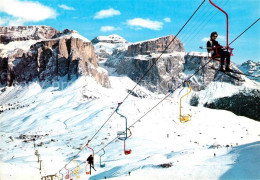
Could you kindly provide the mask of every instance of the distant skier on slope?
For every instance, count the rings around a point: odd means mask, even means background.
[[[94,167],[93,158],[93,157],[91,154],[87,159],[87,161],[90,166],[90,175],[91,173],[91,168],[92,168],[96,171]]]
[[[218,36],[217,32],[212,32],[210,36],[210,40],[208,41],[207,42],[207,49],[210,54],[211,52],[211,54],[214,59],[214,56],[219,55],[220,55],[221,59],[221,64],[220,71],[225,72],[233,72],[230,67],[230,53],[222,48],[220,44],[216,40]],[[224,62],[226,58],[226,67],[225,69]]]

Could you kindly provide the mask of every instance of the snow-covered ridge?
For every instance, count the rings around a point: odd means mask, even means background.
[[[206,52],[202,52],[190,51],[192,52],[188,52],[187,55],[191,56],[204,57],[208,57],[208,53]]]
[[[5,38],[4,39],[9,43],[0,43],[0,57],[7,57],[12,54],[13,51],[17,49],[21,49],[26,52],[30,49],[31,45],[36,44],[36,43],[44,40],[45,41],[58,39],[65,38],[67,39],[74,38],[82,39],[85,42],[90,42],[89,40],[78,33],[77,31],[73,30],[69,30],[67,29],[62,32],[60,32],[51,27],[47,26],[13,26],[11,27],[1,27],[0,31]]]
[[[255,62],[251,60],[249,60],[239,65],[238,66],[241,71],[247,74],[249,74],[254,76],[256,77],[249,77],[250,79],[255,80],[259,82],[260,82],[260,62]]]
[[[120,36],[115,34],[107,36],[99,36],[95,38],[91,41],[93,44],[95,48],[95,52],[100,61],[104,62],[112,55],[114,51],[119,52],[126,51],[128,47],[131,43],[127,42],[127,40],[126,40]]]
[[[116,34],[111,34],[113,35],[105,36],[98,36],[94,38],[91,42],[94,44],[101,43],[101,42],[104,43],[109,43],[113,44],[122,43],[128,43],[127,40],[126,40],[122,37]]]
[[[156,41],[163,38],[166,38],[172,35],[167,35],[165,36],[159,37],[146,40],[142,41],[140,41],[132,43],[132,45],[142,44],[142,43],[150,41]]]
[[[1,36],[0,43],[2,43],[6,44],[13,41],[17,41],[34,40],[46,39],[50,39],[58,33],[59,33],[59,31],[51,27],[42,25],[40,26],[6,26],[0,27],[0,34]]]
[[[79,34],[77,31],[73,30],[72,31],[66,34],[60,36],[59,39],[64,38],[68,39],[72,38],[76,38],[81,39],[85,42],[90,42],[90,40],[89,40],[85,37]]]
[[[15,41],[9,42],[9,43],[5,45],[5,44],[0,43],[0,57],[5,58],[12,54],[14,50],[21,49],[26,52],[30,50],[31,45],[35,44],[40,41],[42,40],[27,40],[25,41]]]

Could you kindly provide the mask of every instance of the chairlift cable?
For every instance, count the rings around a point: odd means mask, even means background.
[[[196,13],[205,2],[207,0],[203,0],[201,4],[199,6],[194,12],[191,16],[182,27],[179,31],[170,42],[165,48],[158,58],[156,60],[143,75],[132,89],[128,94],[123,100],[121,103],[121,104],[128,98],[131,93],[137,86],[141,81],[147,74],[160,58],[166,51],[179,34],[184,28]],[[110,119],[114,114],[115,114],[116,110],[114,110],[107,120],[102,124],[102,125],[92,137],[88,142],[88,143],[92,141],[94,138],[100,131]],[[72,162],[72,159],[64,166],[59,171],[66,167],[66,166]],[[85,146],[75,155],[77,156],[81,153]],[[73,157],[75,157],[74,155]]]
[[[125,97],[121,103],[122,105],[124,101],[128,98],[131,93],[137,86],[147,74],[160,58],[166,51],[174,40],[175,40],[178,35],[184,28],[187,24],[192,18],[204,3],[207,0],[203,0],[203,1],[199,6],[194,12],[191,16],[186,22],[175,36],[169,43],[165,48],[163,52],[160,55],[155,61],[148,69],[138,81],[135,86],[131,89],[126,97]],[[115,114],[116,110],[114,110],[107,120],[106,120],[98,130],[92,137],[89,141],[89,142],[93,140],[93,139],[99,132],[110,119],[114,114]]]
[[[259,21],[260,18],[257,19],[257,20],[246,29],[238,36],[230,43],[229,44],[229,45],[233,43],[235,41],[248,30],[255,24]]]
[[[174,89],[174,90],[170,92],[161,100],[148,111],[137,120],[131,125],[128,128],[132,127],[143,118],[150,112],[155,108],[162,102],[167,98],[177,89],[182,86],[182,84],[178,86]],[[209,61],[202,66],[195,72],[189,77],[185,80],[184,81],[184,82],[189,80],[191,78],[201,70],[213,60],[211,58]],[[115,138],[108,143],[95,153],[98,153],[103,149],[105,148],[110,144],[117,139],[117,137]]]

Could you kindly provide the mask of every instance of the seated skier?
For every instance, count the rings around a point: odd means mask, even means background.
[[[220,71],[225,72],[233,72],[230,67],[230,54],[227,50],[223,50],[222,46],[216,40],[218,36],[217,32],[212,32],[209,41],[207,41],[207,49],[209,53],[211,53],[213,59],[214,57],[215,56],[220,55],[221,59],[221,64]],[[225,69],[224,62],[226,58],[226,67]]]

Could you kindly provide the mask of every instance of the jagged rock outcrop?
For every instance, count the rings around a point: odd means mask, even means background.
[[[50,39],[60,32],[60,31],[48,26],[9,26],[11,27],[6,26],[2,26],[1,28],[0,26],[0,43],[8,44],[9,42],[16,41],[36,40],[45,39]]]
[[[207,53],[198,53],[194,52],[186,53],[184,51],[183,44],[176,38],[166,51],[156,63],[155,62],[164,50],[174,37],[173,35],[165,37],[159,38],[137,43],[132,44],[128,46],[127,50],[115,49],[112,55],[111,54],[104,65],[115,68],[118,74],[125,74],[135,81],[138,82],[141,77],[150,69],[143,79],[140,83],[142,85],[153,91],[156,91],[162,93],[167,93],[169,89],[181,86],[183,81],[185,80],[198,69],[204,65],[207,61]],[[190,79],[193,90],[200,90],[205,88],[210,82],[215,81],[229,82],[239,86],[241,83],[222,73],[209,68],[211,65],[218,69],[218,62],[213,61],[195,75]],[[233,63],[232,66],[235,70],[240,71]],[[154,62],[155,65],[151,67]]]
[[[175,37],[172,35],[168,36],[141,42],[132,44],[127,47],[127,50],[119,50],[121,49],[114,50],[113,54],[109,57],[105,65],[116,68],[116,72],[120,74],[126,74],[134,81],[138,82],[139,80],[148,69],[151,69],[140,83],[140,84],[146,87],[150,90],[165,93],[167,93],[170,88],[181,83],[183,74],[184,65],[184,49],[182,43],[176,38],[173,42],[169,47],[166,52],[154,66],[151,65],[156,61],[160,54],[168,44]]]
[[[17,48],[7,54],[6,57],[0,57],[0,63],[1,83],[10,86],[15,82],[19,83],[32,81],[33,79],[37,79],[41,81],[54,81],[62,77],[69,80],[80,75],[91,76],[103,86],[110,87],[110,83],[107,71],[102,68],[98,65],[94,49],[92,43],[74,31],[70,31],[66,30],[65,32],[60,32],[55,35],[57,38],[41,40],[30,46],[29,50],[27,51]]]
[[[155,39],[149,40],[142,42],[135,43],[128,46],[127,54],[125,55],[129,56],[144,55],[148,55],[152,53],[162,53],[165,49],[166,47],[169,46],[168,47],[165,53],[170,53],[175,51],[178,52],[184,52],[184,47],[180,40],[176,38],[173,35],[162,37]],[[171,44],[170,43],[172,40],[174,41]]]

